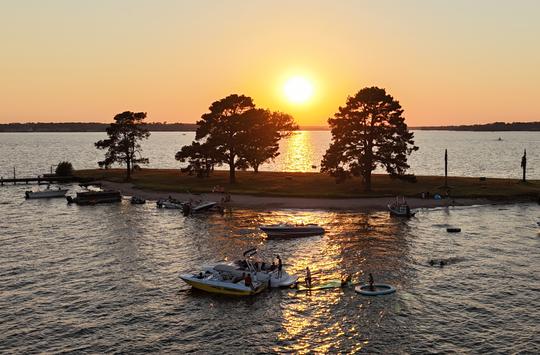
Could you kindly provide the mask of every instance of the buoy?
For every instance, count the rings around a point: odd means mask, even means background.
[[[446,229],[448,233],[457,233],[461,232],[461,228],[454,227],[450,227]]]
[[[374,296],[390,294],[395,292],[396,290],[393,286],[385,284],[373,284],[373,286],[374,290],[371,290],[371,288],[369,284],[363,284],[365,285],[356,286],[355,288],[355,292],[367,296]]]

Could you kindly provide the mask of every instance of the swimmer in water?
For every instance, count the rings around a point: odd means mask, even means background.
[[[446,263],[442,260],[439,262],[439,266],[442,268]]]
[[[430,266],[432,266],[436,263],[435,262],[432,258],[429,262]]]

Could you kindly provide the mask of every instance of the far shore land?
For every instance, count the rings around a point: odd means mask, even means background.
[[[451,206],[464,206],[497,203],[505,203],[538,201],[540,194],[540,180],[532,180],[524,183],[516,179],[448,177],[448,188],[444,187],[444,177],[436,176],[418,176],[416,184],[393,179],[386,175],[373,175],[371,192],[367,193],[363,191],[360,179],[356,178],[337,184],[333,178],[325,174],[317,173],[263,172],[242,171],[237,172],[237,184],[228,185],[228,171],[215,171],[210,178],[199,178],[182,173],[176,169],[145,169],[134,172],[131,182],[124,182],[125,169],[93,170],[77,170],[77,176],[101,182],[106,189],[116,189],[129,196],[140,196],[146,199],[155,200],[170,196],[181,201],[193,198],[220,201],[226,194],[212,191],[217,187],[221,187],[232,196],[228,206],[256,209],[281,208],[312,209],[371,210],[385,210],[388,203],[397,196],[405,196],[411,208],[429,208]],[[432,198],[436,193],[446,197],[438,201]],[[429,192],[430,198],[421,199],[422,192]]]

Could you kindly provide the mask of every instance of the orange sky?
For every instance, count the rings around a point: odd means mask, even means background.
[[[190,1],[100,0],[88,2],[64,0],[36,1],[5,1],[0,4],[1,84],[0,122],[55,121],[110,121],[114,114],[125,110],[146,111],[151,121],[195,122],[213,101],[232,93],[251,95],[258,106],[292,113],[301,125],[323,125],[349,95],[368,85],[383,87],[402,103],[409,125],[439,125],[502,121],[540,121],[540,106],[534,104],[540,95],[540,20],[540,2],[523,0],[514,2],[482,0],[430,1],[411,0],[407,1]],[[290,76],[303,76],[314,84],[314,96],[305,104],[292,104],[283,93],[283,85]]]

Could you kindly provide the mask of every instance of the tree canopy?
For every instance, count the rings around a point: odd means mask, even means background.
[[[184,147],[176,155],[177,160],[190,163],[188,169],[196,170],[204,166],[206,173],[201,175],[208,175],[210,171],[208,163],[213,166],[225,164],[229,166],[229,181],[233,184],[236,180],[236,170],[253,167],[256,172],[262,163],[276,157],[280,139],[287,136],[291,130],[298,129],[293,119],[290,115],[256,108],[251,97],[233,94],[213,103],[209,108],[209,112],[202,115],[201,120],[197,121],[196,141],[190,146]]]
[[[150,160],[141,156],[142,149],[140,143],[141,140],[149,138],[150,134],[143,120],[146,118],[147,114],[143,112],[134,113],[136,112],[125,111],[125,112],[118,114],[114,117],[114,121],[106,130],[108,139],[98,141],[94,145],[99,149],[107,149],[104,160],[99,162],[100,166],[104,166],[108,167],[114,163],[126,164],[126,179],[129,180],[131,176],[131,172],[135,164],[147,164]]]
[[[375,87],[363,88],[355,95],[348,98],[345,106],[340,108],[328,122],[331,128],[332,142],[321,163],[321,171],[329,173],[339,179],[343,179],[353,176],[362,176],[365,191],[371,190],[371,173],[378,166],[382,167],[393,177],[406,178],[405,172],[409,167],[406,157],[419,148],[414,146],[413,133],[409,131],[403,116],[403,110],[400,104],[382,88]]]

